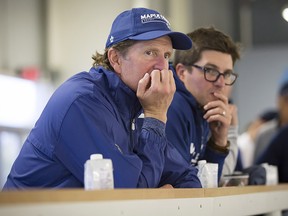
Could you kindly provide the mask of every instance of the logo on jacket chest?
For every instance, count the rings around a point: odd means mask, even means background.
[[[196,165],[197,165],[198,159],[199,161],[200,154],[203,148],[204,148],[204,144],[201,144],[201,146],[199,151],[198,153],[194,143],[192,142],[191,141],[190,148],[190,152],[191,164]]]

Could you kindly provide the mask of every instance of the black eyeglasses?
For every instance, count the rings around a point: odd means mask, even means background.
[[[221,73],[217,70],[213,68],[207,67],[203,67],[194,64],[190,66],[192,66],[204,72],[204,76],[205,80],[209,81],[210,82],[215,82],[220,78],[218,77],[223,76],[225,81],[225,85],[230,85],[230,86],[234,84],[238,76],[238,75],[232,72],[227,72]]]

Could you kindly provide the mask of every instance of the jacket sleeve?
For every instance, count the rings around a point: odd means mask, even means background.
[[[126,135],[123,128],[119,127],[119,123],[113,115],[102,104],[93,100],[82,99],[78,99],[69,109],[62,123],[59,134],[58,143],[55,148],[54,153],[57,158],[78,180],[84,184],[84,164],[89,158],[91,154],[102,153],[104,158],[110,158],[113,164],[114,184],[115,188],[136,188],[138,183],[142,168],[142,162],[138,156],[127,151],[128,147],[129,137],[123,135],[123,133]],[[127,145],[126,149],[123,148],[123,143]]]
[[[225,159],[222,172],[222,176],[225,175],[229,175],[233,173],[235,169],[237,163],[238,153],[239,152],[237,143],[238,131],[238,126],[230,126],[228,133],[228,139],[230,142],[229,153]]]
[[[218,180],[219,182],[222,175],[222,172],[225,159],[227,157],[228,153],[226,153],[220,152],[212,148],[208,145],[207,146],[205,152],[204,158],[203,159],[210,163],[217,163],[218,165]]]
[[[198,188],[202,186],[197,176],[197,171],[195,167],[190,167],[189,165],[182,157],[178,152],[167,140],[165,134],[165,124],[162,122],[152,118],[145,118],[140,136],[140,140],[136,147],[137,153],[143,162],[142,177],[139,182],[139,187],[158,187],[162,186],[166,184],[170,184],[175,187],[190,188]]]
[[[176,188],[202,188],[201,183],[198,177],[197,176],[198,170],[195,166],[188,163],[187,162],[174,147],[171,143],[168,143],[165,151],[166,159],[165,165],[162,177],[160,184],[160,186],[162,186],[166,184],[171,184]]]
[[[169,141],[178,151],[187,162],[189,165],[191,162],[192,157],[190,153],[190,148],[191,138],[189,129],[190,127],[190,122],[192,122],[192,120],[193,116],[189,113],[187,113],[187,115],[181,110],[180,103],[176,103],[179,101],[172,101],[172,103],[169,108],[168,112],[166,128],[166,135]],[[176,100],[175,98],[172,100]]]

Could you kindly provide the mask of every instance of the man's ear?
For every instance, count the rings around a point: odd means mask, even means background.
[[[119,75],[121,74],[120,59],[119,53],[116,49],[112,48],[111,47],[108,51],[108,57],[110,64],[114,69],[115,73]]]
[[[175,71],[176,69],[176,73],[178,77],[181,81],[183,81],[185,77],[185,72],[187,69],[182,63],[178,63],[176,66]]]

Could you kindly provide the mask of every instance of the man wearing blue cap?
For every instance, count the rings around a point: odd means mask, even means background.
[[[169,61],[174,49],[189,49],[192,45],[191,40],[183,33],[171,31],[169,23],[165,17],[156,11],[144,8],[136,8],[123,12],[115,19],[108,37],[104,54],[97,53],[93,56],[94,65],[89,72],[78,73],[66,81],[58,88],[50,99],[24,144],[22,150],[14,163],[3,189],[16,188],[47,187],[52,188],[75,187],[83,187],[84,169],[84,164],[91,154],[100,153],[106,158],[112,159],[114,171],[114,178],[115,188],[129,188],[186,187],[201,187],[195,167],[189,167],[179,153],[167,140],[165,134],[165,126],[167,119],[167,111],[175,91],[175,85],[172,73],[169,69]],[[144,115],[144,122],[142,128],[137,128],[134,121],[142,111]]]

